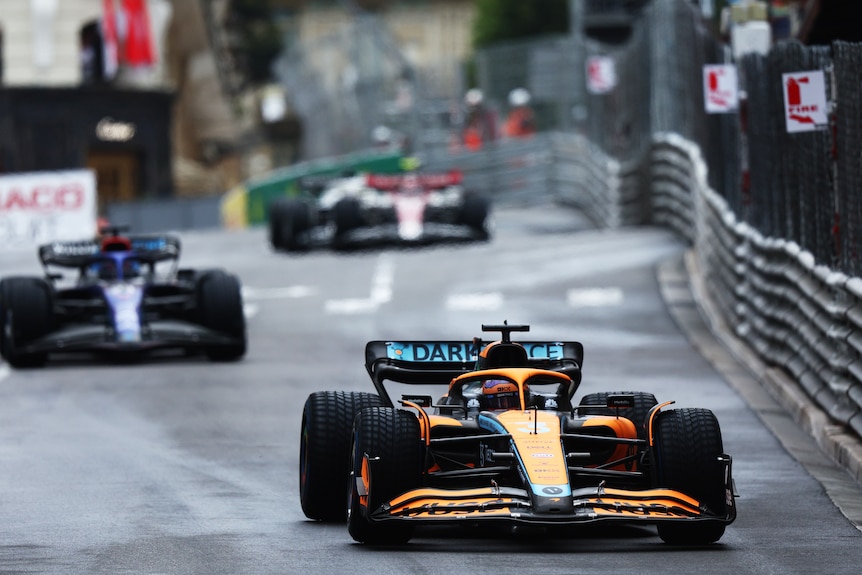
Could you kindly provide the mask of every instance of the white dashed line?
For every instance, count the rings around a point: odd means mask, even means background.
[[[615,288],[600,288],[572,289],[567,292],[567,302],[570,307],[600,307],[617,306],[622,304],[624,300],[624,295],[622,289],[613,287]]]
[[[366,299],[359,299],[355,298],[336,300],[326,300],[324,307],[324,311],[329,314],[350,314],[371,313],[377,310],[379,306],[390,301],[392,297],[392,284],[394,280],[394,264],[388,257],[382,256],[378,260],[372,277],[370,297]]]
[[[316,293],[316,289],[308,286],[297,285],[297,286],[280,287],[272,288],[262,288],[242,287],[242,294],[244,299],[259,300],[293,299],[312,296]]]
[[[376,311],[380,304],[372,299],[343,299],[341,300],[329,300],[325,302],[324,311],[328,314],[340,314],[345,315],[369,313]]]
[[[502,293],[498,292],[488,292],[486,293],[456,294],[449,296],[446,302],[446,309],[454,311],[493,311],[502,307],[504,299]]]

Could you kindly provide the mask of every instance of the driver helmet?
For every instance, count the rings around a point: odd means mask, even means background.
[[[483,403],[486,409],[492,411],[501,410],[521,409],[521,406],[518,386],[510,381],[504,380],[487,380],[483,383],[482,390]]]

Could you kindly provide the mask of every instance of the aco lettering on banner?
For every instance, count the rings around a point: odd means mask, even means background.
[[[82,239],[95,233],[96,226],[96,183],[94,171],[88,170],[71,170],[66,171],[23,173],[0,176],[0,246],[9,247],[35,245],[60,240]]]

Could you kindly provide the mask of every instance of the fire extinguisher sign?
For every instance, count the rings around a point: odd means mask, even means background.
[[[587,83],[587,89],[592,94],[605,94],[610,92],[616,87],[617,83],[615,64],[613,58],[606,56],[589,56],[586,61]]]
[[[804,132],[817,130],[828,127],[828,111],[824,75],[823,71],[810,71],[808,72],[786,73],[782,75],[784,102],[785,108],[786,128],[788,133]]]
[[[704,65],[703,73],[705,104],[706,113],[726,113],[735,111],[738,107],[738,82],[736,66],[721,64],[719,65]]]

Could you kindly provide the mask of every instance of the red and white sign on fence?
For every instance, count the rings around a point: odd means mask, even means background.
[[[586,66],[587,78],[587,87],[589,92],[595,94],[602,94],[607,93],[613,90],[617,83],[615,64],[614,60],[610,57],[606,56],[591,56],[587,58]]]
[[[726,113],[735,111],[738,107],[738,79],[735,65],[720,64],[722,65],[704,65],[703,73],[705,104],[705,112],[710,113]]]
[[[812,131],[828,126],[828,108],[823,71],[811,71],[807,72],[789,73],[782,74],[786,127],[788,133]]]
[[[89,169],[68,171],[25,173],[0,176],[0,246],[4,247],[40,244],[58,240],[82,239],[95,234],[97,210],[95,173]]]

